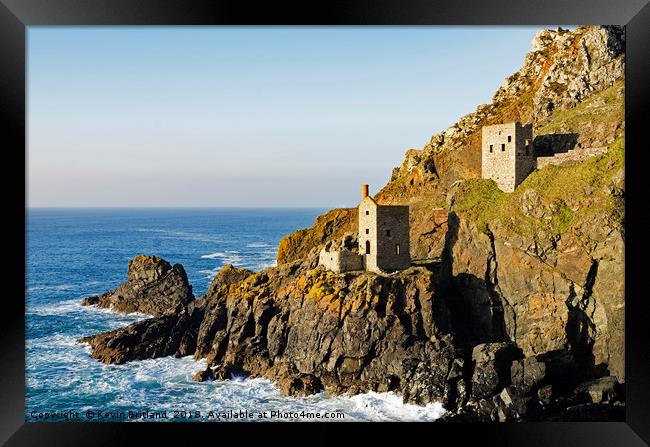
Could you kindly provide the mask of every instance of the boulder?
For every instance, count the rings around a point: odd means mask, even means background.
[[[574,391],[574,394],[578,402],[599,404],[602,403],[612,403],[620,399],[620,386],[616,378],[612,376],[605,376],[579,385]]]
[[[96,305],[102,308],[108,308],[119,313],[128,313],[139,312],[155,316],[176,312],[195,299],[185,271],[181,264],[172,265],[158,256],[137,256],[128,263],[128,276],[127,281],[116,288],[99,296],[94,296],[86,298],[82,301],[82,305]]]
[[[507,343],[486,343],[475,346],[472,352],[472,360],[474,363],[474,371],[472,375],[472,389],[471,396],[474,400],[478,400],[492,396],[510,383],[510,370],[512,362],[516,359],[521,356],[520,352],[513,343]]]
[[[545,364],[532,357],[528,357],[521,360],[517,360],[512,363],[510,372],[511,386],[515,389],[517,394],[526,395],[539,388],[545,378],[546,370]]]

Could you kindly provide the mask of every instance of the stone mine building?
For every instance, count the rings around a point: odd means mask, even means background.
[[[513,192],[518,185],[536,168],[536,159],[533,146],[533,137],[532,124],[521,125],[518,121],[509,123],[482,127],[482,178],[494,180],[500,189],[506,192]]]
[[[318,263],[335,272],[340,272],[354,270],[366,270],[376,272],[391,272],[408,268],[411,263],[409,241],[409,206],[378,205],[368,193],[368,185],[362,185],[362,200],[358,208],[358,225],[359,229],[358,240],[358,254],[344,247],[340,250],[331,250],[326,247],[321,250]]]

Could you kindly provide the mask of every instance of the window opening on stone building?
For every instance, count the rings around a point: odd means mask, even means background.
[[[370,254],[370,241],[366,241],[365,243],[366,249],[366,254]]]
[[[400,244],[396,244],[396,254],[399,255],[400,253]]]
[[[390,237],[390,230],[386,230],[386,236]]]
[[[505,144],[501,144],[501,148],[502,152],[505,151]]]

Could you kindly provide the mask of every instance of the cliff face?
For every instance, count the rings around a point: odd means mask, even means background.
[[[551,167],[534,173],[520,185],[515,193],[503,194],[492,182],[478,179],[465,182],[457,188],[450,200],[450,222],[444,259],[448,276],[459,298],[460,315],[470,316],[457,329],[473,340],[501,338],[514,341],[528,356],[566,349],[579,361],[582,369],[607,372],[624,381],[624,161],[623,140],[618,140],[606,154],[570,167]]]

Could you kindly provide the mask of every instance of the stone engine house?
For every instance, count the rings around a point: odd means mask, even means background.
[[[406,269],[411,265],[409,238],[409,206],[378,205],[368,193],[368,185],[362,185],[362,199],[358,209],[358,254],[346,249],[329,251],[326,247],[321,250],[318,263],[335,272],[340,272],[354,270],[366,270],[376,272],[389,272]]]
[[[532,124],[523,125],[517,121],[509,123],[482,127],[482,178],[494,180],[499,188],[505,192],[513,192],[518,185],[536,168],[536,158],[533,145],[533,133]]]

